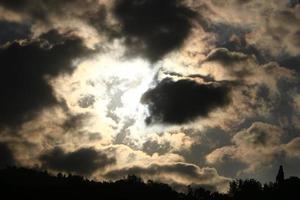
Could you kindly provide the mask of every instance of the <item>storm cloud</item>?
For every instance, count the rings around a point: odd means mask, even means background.
[[[51,151],[47,153],[40,156],[40,160],[42,161],[44,169],[45,168],[59,171],[63,171],[69,173],[75,173],[81,175],[90,175],[94,173],[94,172],[107,166],[115,163],[115,158],[109,158],[107,155],[92,148],[82,148],[77,150],[73,152],[64,152],[64,150],[60,148],[56,148]]]
[[[154,61],[158,60],[171,51],[180,47],[189,34],[191,27],[191,19],[195,18],[196,13],[186,6],[179,0],[121,0],[116,2],[114,13],[121,24],[122,33],[121,34],[125,39],[125,43],[128,48],[128,55],[140,55]]]
[[[0,122],[1,125],[16,125],[27,120],[32,118],[38,111],[46,107],[56,105],[58,102],[53,93],[53,91],[47,80],[56,77],[61,74],[67,73],[71,73],[74,69],[72,61],[76,58],[81,58],[90,54],[92,52],[83,43],[81,39],[74,37],[65,36],[63,41],[54,45],[50,44],[45,40],[40,40],[24,42],[14,42],[5,46],[0,49],[1,70],[0,77],[0,89],[2,96],[0,100],[0,113],[1,111]]]
[[[161,123],[180,124],[193,121],[198,117],[206,117],[213,109],[224,106],[229,103],[229,95],[228,97],[229,89],[225,86],[220,86],[212,84],[207,85],[203,84],[201,85],[194,81],[186,79],[187,80],[182,80],[174,81],[168,78],[166,78],[159,83],[156,87],[147,91],[142,97],[141,102],[149,107],[150,116],[145,120],[149,124],[159,122]]]
[[[3,20],[0,19],[0,29],[3,30],[7,30],[5,31],[1,31],[0,36],[0,46],[4,45],[5,43],[14,41],[15,40],[27,38],[31,33],[30,28],[28,24],[22,24],[14,22],[11,22]]]

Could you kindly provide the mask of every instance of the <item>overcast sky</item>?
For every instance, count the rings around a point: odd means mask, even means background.
[[[273,181],[279,165],[283,165],[287,176],[300,176],[300,1],[295,0],[74,0],[0,0],[0,167],[13,165],[46,169],[54,173],[61,172],[77,174],[98,180],[115,180],[133,173],[144,178],[168,183],[178,188],[187,185],[199,185],[226,192],[230,180],[237,178],[255,178],[264,182]]]

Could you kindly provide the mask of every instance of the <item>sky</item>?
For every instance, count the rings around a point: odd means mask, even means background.
[[[56,173],[60,172],[78,174],[94,180],[117,180],[129,174],[135,174],[143,178],[167,183],[180,190],[187,185],[200,186],[223,192],[227,192],[229,181],[238,178],[254,178],[263,182],[274,181],[279,165],[283,165],[287,176],[300,176],[300,0],[294,0],[64,0],[0,0],[0,167],[11,165],[37,168]]]

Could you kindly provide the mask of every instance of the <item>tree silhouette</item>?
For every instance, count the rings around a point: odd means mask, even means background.
[[[282,164],[279,168],[278,175],[277,173],[276,180],[277,185],[278,184],[282,184],[284,181],[284,172]]]
[[[52,200],[57,198],[74,199],[72,200],[83,199],[90,199],[94,198],[107,200],[111,199],[122,200],[148,200],[161,199],[184,200],[238,200],[271,199],[299,199],[300,178],[296,177],[292,177],[284,179],[283,167],[281,165],[275,183],[271,182],[263,185],[259,182],[253,179],[239,180],[235,180],[230,183],[230,187],[228,193],[221,193],[214,191],[210,191],[205,188],[188,186],[185,193],[175,191],[169,185],[149,180],[146,182],[140,177],[133,175],[129,175],[125,178],[114,182],[97,182],[89,180],[77,175],[59,173],[55,176],[50,174],[46,171],[40,171],[31,169],[11,167],[0,170],[0,198],[6,197],[9,199],[39,199]]]

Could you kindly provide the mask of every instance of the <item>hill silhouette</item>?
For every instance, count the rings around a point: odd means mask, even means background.
[[[5,197],[11,199],[55,199],[59,198],[74,199],[96,199],[137,200],[164,199],[181,200],[237,200],[270,199],[286,199],[292,197],[295,199],[299,199],[300,178],[296,177],[291,177],[287,179],[282,178],[282,180],[262,185],[261,183],[253,179],[241,180],[235,180],[231,182],[229,191],[225,194],[210,191],[201,187],[195,188],[188,186],[186,193],[181,193],[172,189],[169,185],[151,181],[144,182],[142,179],[134,175],[130,175],[124,179],[112,182],[97,182],[88,180],[80,176],[74,175],[64,175],[60,173],[55,176],[50,174],[46,171],[40,171],[32,169],[24,168],[9,167],[0,170],[0,191],[1,197]],[[283,171],[281,167],[279,171],[280,177]]]

